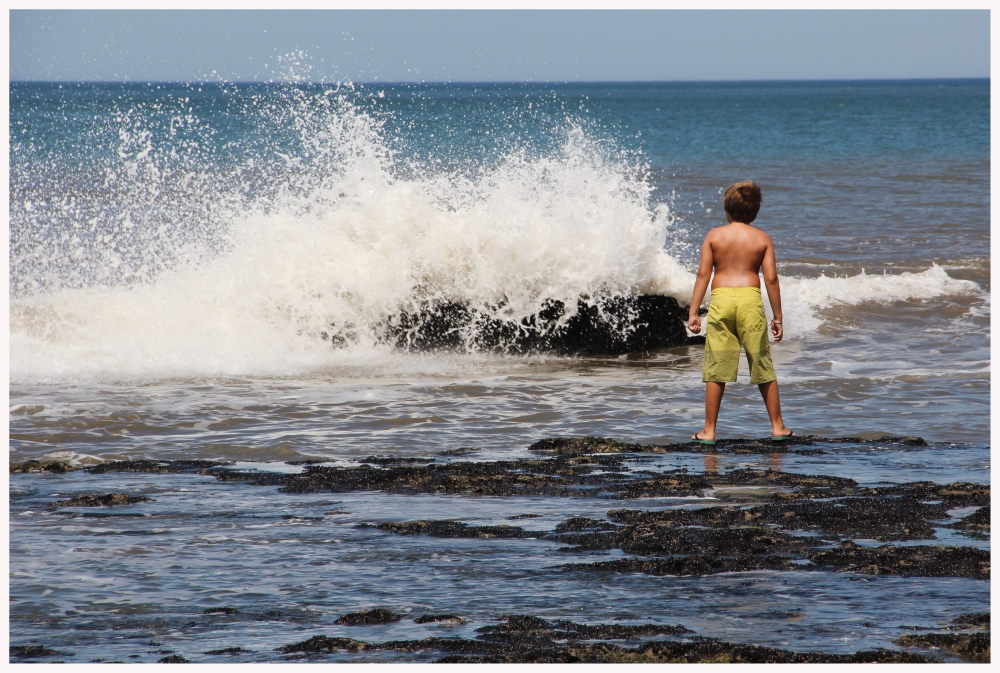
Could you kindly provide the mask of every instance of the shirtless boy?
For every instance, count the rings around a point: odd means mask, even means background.
[[[761,205],[761,191],[753,181],[735,183],[725,191],[723,198],[728,224],[711,230],[704,240],[689,313],[688,328],[695,333],[701,332],[700,308],[710,279],[712,288],[707,324],[703,377],[706,387],[704,428],[692,436],[693,442],[715,446],[718,415],[726,383],[736,381],[741,344],[749,365],[751,382],[758,385],[770,418],[772,441],[784,441],[796,435],[784,425],[781,415],[778,387],[768,344],[766,320],[761,296],[759,274],[761,269],[774,316],[770,324],[775,343],[780,342],[783,335],[781,302],[774,250],[771,239],[766,233],[752,226]]]

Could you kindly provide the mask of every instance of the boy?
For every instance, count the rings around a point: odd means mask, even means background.
[[[763,276],[774,317],[770,325],[776,343],[781,341],[783,334],[780,294],[773,243],[767,234],[751,225],[759,210],[762,198],[759,187],[752,180],[734,184],[725,191],[723,198],[728,224],[711,230],[705,237],[689,312],[688,328],[695,333],[702,331],[699,310],[710,279],[712,283],[712,293],[708,312],[703,379],[706,384],[705,427],[692,436],[692,442],[715,446],[717,420],[726,382],[736,382],[741,343],[748,359],[751,382],[758,385],[770,418],[772,441],[784,441],[797,436],[784,425],[781,415],[778,388],[768,345],[766,322],[760,290],[759,272],[763,269]]]

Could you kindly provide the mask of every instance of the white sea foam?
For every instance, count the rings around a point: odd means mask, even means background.
[[[433,298],[461,301],[513,323],[537,312],[547,299],[561,300],[573,311],[577,298],[648,293],[667,294],[689,302],[694,275],[664,249],[672,223],[669,207],[653,207],[643,168],[609,149],[569,122],[561,148],[545,156],[533,156],[515,148],[492,168],[463,174],[398,170],[374,120],[348,103],[323,94],[298,101],[297,129],[303,134],[304,157],[284,157],[283,183],[256,200],[233,195],[243,189],[238,179],[194,181],[155,162],[169,162],[170,148],[132,147],[135,131],[124,135],[115,176],[154,183],[135,185],[131,192],[146,198],[164,191],[163,176],[179,176],[205,207],[176,209],[166,202],[156,217],[145,217],[150,234],[109,239],[98,256],[104,269],[83,286],[18,278],[17,286],[50,288],[10,298],[10,368],[13,381],[154,379],[235,375],[292,375],[330,368],[350,367],[387,372],[438,367],[436,359],[395,353],[377,340],[378,327],[390,316]],[[886,302],[976,291],[976,284],[951,278],[937,265],[922,273],[844,278],[782,279],[788,337],[807,336],[822,323],[814,311],[837,303]],[[50,258],[64,261],[90,254],[75,236],[59,238]],[[201,213],[210,232],[199,251],[192,219]],[[54,272],[37,259],[15,265],[41,277]],[[341,336],[347,347],[335,349],[320,337],[324,332]],[[166,253],[171,225],[188,232]],[[148,260],[172,259],[165,271]]]
[[[838,305],[857,305],[867,302],[886,304],[899,301],[919,300],[952,295],[976,295],[988,300],[988,296],[975,282],[951,278],[944,269],[933,263],[930,268],[922,272],[870,275],[863,272],[855,276],[837,277],[820,276],[815,278],[782,278],[780,282],[785,331],[788,338],[800,338],[814,333],[824,323],[816,311]],[[773,316],[768,302],[765,298],[765,310],[769,318]],[[762,291],[766,298],[766,289],[762,284]]]

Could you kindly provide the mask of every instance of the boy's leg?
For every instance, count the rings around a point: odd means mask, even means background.
[[[772,380],[758,385],[761,394],[765,403],[772,427],[772,436],[789,435],[791,431],[784,425],[781,414],[779,394],[777,380]]]
[[[707,440],[715,440],[716,428],[720,408],[725,389],[725,383],[715,382],[706,382],[705,409],[705,424],[703,429],[697,434],[699,438]]]

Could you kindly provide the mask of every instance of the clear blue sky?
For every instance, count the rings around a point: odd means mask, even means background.
[[[988,77],[990,61],[989,11],[962,11],[733,11],[644,10],[640,11],[403,11],[168,10],[164,11],[14,10],[10,12],[10,79],[15,80],[192,81],[221,79],[235,81],[285,79],[292,70],[312,80],[395,81],[598,81]],[[306,56],[297,67],[278,57],[302,51]]]

